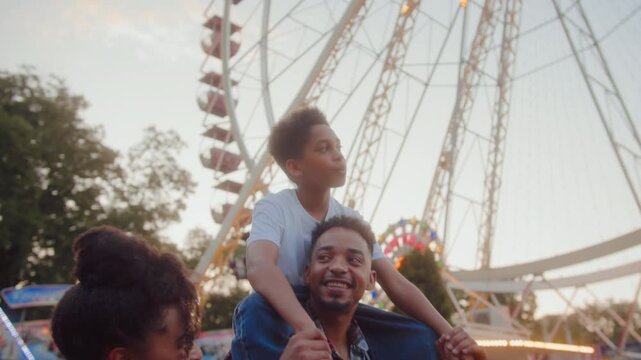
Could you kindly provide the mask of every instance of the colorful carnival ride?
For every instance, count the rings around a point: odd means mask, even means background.
[[[22,287],[14,287],[2,289],[0,293],[2,300],[0,304],[0,358],[2,359],[53,360],[58,359],[58,353],[51,336],[50,325],[50,319],[51,311],[71,285],[30,285]]]

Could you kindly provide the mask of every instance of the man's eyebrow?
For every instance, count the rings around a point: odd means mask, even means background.
[[[334,246],[328,245],[324,245],[326,246],[321,246],[317,247],[316,251],[317,250],[333,250],[334,248]]]
[[[334,250],[335,247],[330,245],[326,245],[322,246],[318,246],[316,249],[316,251],[321,251],[325,250],[329,251]],[[347,248],[348,252],[358,254],[364,255],[366,253],[365,252],[359,249],[355,248]]]

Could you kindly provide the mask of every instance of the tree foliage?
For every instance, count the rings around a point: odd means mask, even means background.
[[[435,260],[434,254],[427,248],[422,250],[413,250],[402,258],[400,262],[399,271],[402,274],[411,282],[418,287],[442,316],[446,319],[450,319],[453,309],[440,274],[440,270]]]
[[[186,145],[174,131],[163,132],[153,127],[145,129],[142,141],[132,147],[127,154],[125,163],[120,169],[122,176],[116,178],[107,186],[108,196],[105,202],[109,222],[121,228],[141,235],[157,245],[161,243],[160,231],[172,223],[180,220],[180,213],[185,207],[185,200],[189,194],[193,192],[194,184],[188,171],[182,168],[177,161],[176,156]]]
[[[214,239],[212,235],[204,229],[197,226],[189,231],[185,240],[182,252],[183,259],[188,268],[195,269],[200,259],[209,245]]]
[[[161,239],[160,232],[169,224],[179,219],[180,210],[184,209],[186,196],[193,191],[194,186],[189,173],[178,164],[175,155],[186,146],[174,131],[162,132],[152,128],[147,129],[141,142],[124,157],[103,143],[103,134],[100,128],[88,126],[80,115],[88,105],[82,97],[71,93],[62,80],[56,78],[42,79],[27,69],[20,73],[0,72],[0,264],[0,288],[14,285],[23,280],[38,283],[57,283],[69,281],[73,262],[71,251],[72,241],[78,234],[94,225],[111,224],[141,235],[159,246]]]
[[[237,305],[249,294],[247,282],[237,278],[232,267],[228,266],[223,266],[213,270],[215,274],[209,273],[218,279],[215,285],[212,283],[204,284],[204,305],[202,321],[202,329],[206,331],[208,330],[225,329],[231,328],[232,324],[232,316]],[[185,240],[181,255],[185,263],[189,268],[194,269],[209,245],[214,239],[211,233],[200,227],[196,227],[189,231]],[[236,250],[242,254],[244,250],[244,246],[240,245]]]
[[[204,308],[202,322],[202,329],[204,330],[227,329],[232,327],[232,319],[234,311],[239,302],[250,293],[238,286],[236,286],[227,293],[218,292],[209,294]]]

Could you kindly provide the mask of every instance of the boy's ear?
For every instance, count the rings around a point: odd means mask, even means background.
[[[374,290],[376,282],[377,276],[377,274],[375,270],[371,270],[370,273],[368,280],[368,283],[365,289],[369,291]]]
[[[298,178],[302,173],[302,171],[299,164],[298,163],[295,159],[287,159],[285,163],[285,170],[291,177]]]

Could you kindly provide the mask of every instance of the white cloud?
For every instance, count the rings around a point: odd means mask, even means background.
[[[197,33],[200,29],[200,3],[193,1],[182,1],[178,3],[154,2],[152,6],[144,6],[127,2],[107,2],[92,0],[76,0],[62,10],[62,21],[66,23],[71,32],[70,36],[89,38],[105,43],[109,46],[123,45],[132,47],[140,59],[149,61],[159,56],[174,61],[186,57],[201,57],[197,42]]]

